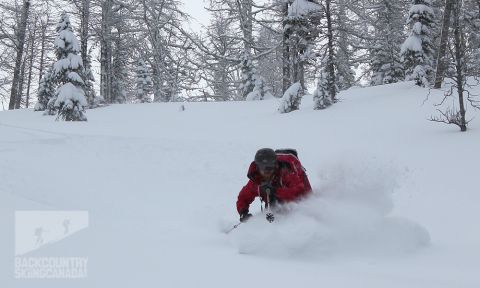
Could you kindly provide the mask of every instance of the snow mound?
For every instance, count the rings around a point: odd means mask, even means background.
[[[374,256],[397,255],[415,251],[430,244],[430,237],[428,231],[417,223],[404,218],[391,216],[393,205],[392,194],[398,186],[397,181],[399,174],[393,167],[372,162],[368,163],[347,163],[335,163],[322,169],[327,172],[319,176],[320,183],[311,197],[301,202],[283,206],[276,214],[276,220],[271,224],[266,221],[264,215],[260,214],[254,217],[246,224],[242,225],[229,234],[231,242],[238,247],[239,253],[285,258],[297,257],[302,258],[321,258],[337,256]]]

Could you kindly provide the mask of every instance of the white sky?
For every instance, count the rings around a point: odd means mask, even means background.
[[[209,18],[209,12],[203,7],[206,7],[208,0],[183,0],[184,6],[184,11],[189,14],[192,18],[190,25],[195,32],[199,32],[201,29],[200,25],[208,26]]]

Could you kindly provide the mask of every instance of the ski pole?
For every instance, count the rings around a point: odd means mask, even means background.
[[[271,192],[270,189],[267,189],[266,193],[267,199],[266,220],[271,223],[273,222],[275,218],[274,215],[271,210],[270,195]]]
[[[235,225],[230,229],[225,233],[228,234],[242,224],[244,222],[239,222],[239,223]]]

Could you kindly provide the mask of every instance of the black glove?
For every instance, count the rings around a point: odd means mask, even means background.
[[[261,195],[265,195],[266,198],[268,194],[268,196],[270,201],[270,204],[274,204],[276,201],[276,188],[269,183],[265,183],[261,185],[260,188]],[[266,202],[266,199],[265,200]]]
[[[267,213],[266,216],[267,221],[271,223],[273,222],[275,218],[273,213]]]
[[[244,222],[248,221],[249,218],[252,217],[252,213],[251,215],[248,210],[247,210],[240,212],[240,222]]]

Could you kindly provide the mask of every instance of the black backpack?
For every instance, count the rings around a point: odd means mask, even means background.
[[[289,154],[293,155],[298,158],[298,153],[296,149],[288,148],[284,149],[276,149],[275,152],[277,154]]]

